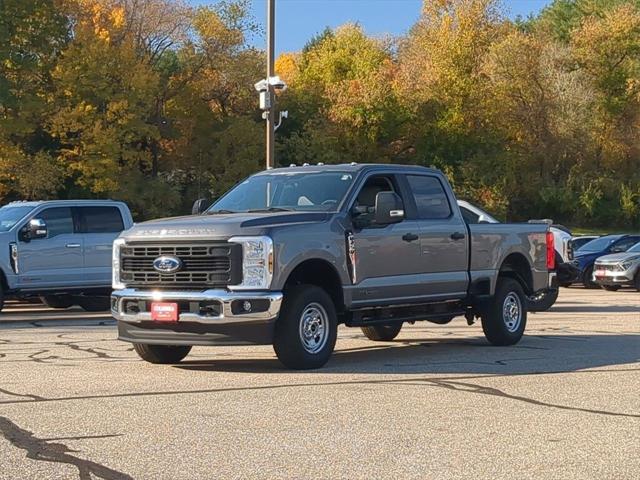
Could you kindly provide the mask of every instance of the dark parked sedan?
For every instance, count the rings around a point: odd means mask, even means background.
[[[600,257],[608,254],[624,252],[640,241],[640,235],[628,235],[621,234],[617,235],[607,235],[591,241],[575,252],[574,256],[573,265],[579,269],[580,273],[578,280],[587,288],[598,288],[598,285],[592,279],[595,260]]]

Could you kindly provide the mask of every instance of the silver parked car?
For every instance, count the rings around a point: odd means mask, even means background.
[[[593,280],[603,288],[607,290],[617,290],[624,285],[632,285],[640,292],[640,241],[625,252],[611,254],[600,257],[595,261],[593,273]]]

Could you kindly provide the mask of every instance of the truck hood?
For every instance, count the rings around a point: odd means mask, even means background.
[[[635,259],[640,259],[640,252],[621,252],[623,253],[618,253],[606,255],[599,257],[596,261],[596,263],[601,264],[616,264],[625,261]]]
[[[328,212],[281,212],[277,213],[251,213],[196,215],[158,219],[140,223],[123,233],[122,237],[130,241],[143,240],[158,240],[176,238],[181,240],[211,238],[226,238],[239,235],[253,234],[256,230],[284,225],[323,222],[329,219],[332,214]]]

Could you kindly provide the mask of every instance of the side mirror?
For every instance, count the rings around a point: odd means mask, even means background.
[[[208,200],[205,198],[200,198],[202,199],[197,199],[193,204],[191,214],[196,215],[203,213],[208,207]]]
[[[375,212],[374,216],[376,225],[386,225],[401,222],[404,218],[404,211],[401,198],[395,192],[380,192],[376,194],[375,207]]]
[[[34,240],[32,239],[46,238],[48,234],[46,223],[41,219],[36,218],[31,220],[30,220],[28,224],[24,226],[21,233],[22,240],[27,241]]]

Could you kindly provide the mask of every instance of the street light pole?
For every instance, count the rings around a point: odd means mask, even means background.
[[[273,168],[275,164],[275,144],[274,140],[275,126],[275,103],[274,86],[267,82],[268,94],[270,102],[270,107],[266,113],[266,169]],[[275,0],[267,0],[267,79],[273,78],[274,74],[275,38]]]

